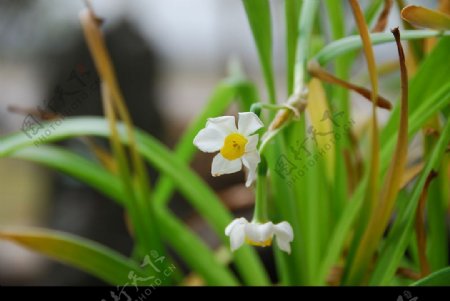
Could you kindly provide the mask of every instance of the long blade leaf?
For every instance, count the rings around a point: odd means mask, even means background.
[[[129,282],[128,276],[131,271],[142,277],[152,277],[142,271],[137,264],[125,257],[112,250],[92,241],[69,234],[56,231],[35,229],[31,229],[11,230],[0,229],[0,239],[8,240],[67,264],[71,265],[98,277],[112,285],[118,285],[122,286]]]

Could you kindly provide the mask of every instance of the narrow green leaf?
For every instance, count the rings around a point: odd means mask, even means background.
[[[425,201],[420,200],[419,205],[422,201],[426,203],[425,217],[426,221],[426,242],[421,242],[426,245],[426,261],[430,268],[429,272],[422,275],[424,276],[448,266],[448,230],[446,224],[446,220],[448,205],[448,200],[446,192],[448,183],[448,173],[447,175],[448,159],[444,157],[439,168],[436,172],[435,176],[427,188],[426,199]],[[428,157],[434,148],[438,139],[442,128],[439,114],[437,114],[429,120],[422,130],[425,134],[423,138],[424,150],[424,157]],[[435,134],[427,134],[429,130],[433,130]],[[421,262],[426,262],[423,258]]]
[[[300,10],[302,2],[301,0],[285,0],[285,7],[286,29],[286,59],[287,81],[287,87],[288,95],[291,95],[293,93],[294,85],[294,70],[295,60],[297,45],[298,33],[298,29]]]
[[[308,105],[306,111],[311,121],[311,124],[318,133],[330,133],[333,129],[333,125],[331,119],[322,119],[325,112],[330,112],[324,89],[321,81],[317,79],[312,79],[309,83]],[[334,180],[333,175],[335,168],[335,159],[334,155],[335,151],[335,145],[330,143],[330,135],[318,136],[315,139],[319,150],[325,149],[326,144],[329,147],[323,156],[326,163],[325,175],[331,184]]]
[[[450,139],[450,123],[447,123],[431,156],[427,162],[416,185],[415,186],[411,197],[404,211],[400,212],[394,223],[392,229],[389,233],[385,243],[380,252],[375,269],[372,275],[370,283],[378,285],[386,285],[393,276],[398,265],[406,249],[413,230],[413,226],[416,208],[427,177],[431,171],[437,169],[441,161]]]
[[[272,212],[271,220],[275,222],[280,222],[285,220],[289,222],[293,228],[294,234],[294,239],[290,246],[292,250],[290,256],[284,252],[278,255],[279,259],[288,264],[289,274],[289,278],[284,280],[290,281],[287,285],[299,285],[308,283],[305,276],[308,262],[305,256],[306,253],[305,248],[303,230],[299,225],[301,221],[299,214],[298,202],[292,190],[292,177],[281,175],[277,166],[282,155],[287,155],[287,149],[283,135],[277,135],[271,143],[267,150],[268,166],[271,173],[270,179],[273,191],[273,199],[277,214],[275,216]]]
[[[141,155],[162,173],[170,176],[186,199],[192,204],[209,223],[224,243],[228,246],[229,240],[224,233],[225,228],[233,218],[212,190],[188,167],[168,149],[155,139],[141,131],[136,130],[136,139]],[[81,118],[68,118],[48,136],[45,142],[50,142],[72,137],[90,135],[106,137],[110,134],[107,124],[103,118],[83,117]],[[246,245],[233,255],[238,268],[247,284],[260,285],[269,283],[268,277],[254,250]],[[22,132],[0,138],[0,157],[6,156],[23,147],[33,145],[34,141],[30,139]],[[128,143],[122,123],[118,129],[123,143]],[[45,129],[50,125],[44,124]]]
[[[239,285],[238,281],[231,271],[218,261],[211,249],[200,239],[183,223],[165,208],[158,206],[154,209],[158,219],[158,223],[164,230],[162,234],[163,238],[176,250],[178,255],[196,272],[205,280],[206,284],[216,286],[224,286]],[[257,283],[258,279],[253,284],[263,284]]]
[[[304,0],[302,3],[302,8],[301,8],[298,33],[298,38],[297,42],[295,63],[294,76],[294,93],[296,94],[301,93],[310,75],[306,72],[307,70],[307,62],[310,57],[311,39],[313,31],[314,23],[316,17],[318,12],[319,5],[319,1],[313,0]]]
[[[148,190],[134,185],[134,176],[128,163],[125,146],[121,143],[117,127],[117,121],[108,87],[106,84],[102,83],[102,88],[103,104],[110,132],[110,143],[115,161],[118,167],[118,172],[124,192],[128,200],[126,210],[130,217],[130,221],[133,231],[135,237],[137,253],[141,259],[152,250],[156,250],[159,253],[165,253],[161,244],[158,238],[159,234],[156,227],[152,225],[154,221],[153,210],[149,210],[150,206],[143,190]],[[130,125],[127,123],[127,136],[130,137],[129,132]],[[152,237],[152,240],[147,238]]]
[[[446,65],[441,63],[442,59],[445,55],[445,48],[450,40],[446,38],[447,42],[443,40],[435,49],[436,57],[431,56],[428,57],[411,81],[409,95],[410,111],[408,131],[408,136],[410,140],[422,127],[428,120],[432,116],[441,110],[450,103],[450,84],[445,76]],[[332,233],[330,242],[319,272],[319,277],[321,284],[325,284],[325,278],[331,269],[332,265],[336,263],[341,253],[344,246],[345,240],[348,237],[351,226],[357,216],[360,209],[363,198],[363,192],[367,183],[367,177],[361,181],[352,197],[349,201]],[[398,116],[393,115],[384,129],[381,138],[383,142],[381,153],[381,171],[386,171],[396,143],[396,131],[395,127],[389,128],[389,124],[394,123],[398,124]],[[433,86],[441,86],[433,91],[435,92],[424,96],[422,88],[427,89],[427,87],[417,87],[420,83],[422,78],[426,77],[430,73],[436,73],[436,81],[427,82]],[[397,106],[393,111],[399,113],[398,108]]]
[[[56,231],[30,228],[32,229],[26,229],[8,230],[0,229],[0,239],[6,239],[52,258],[61,262],[71,265],[98,277],[112,285],[118,285],[122,286],[129,282],[128,276],[131,271],[143,279],[156,276],[156,270],[151,274],[147,274],[142,271],[137,264],[114,251],[103,246],[95,242],[69,234]],[[150,278],[146,284],[152,284]]]
[[[380,141],[378,125],[378,118],[376,113],[378,89],[378,77],[373,47],[367,25],[365,22],[361,8],[357,0],[349,0],[358,30],[361,38],[368,69],[372,91],[371,90],[372,112],[370,122],[370,142],[368,166],[368,170],[369,178],[363,206],[349,253],[344,272],[343,283],[354,285],[360,281],[364,281],[364,273],[367,265],[374,251],[371,246],[377,243],[366,239],[370,230],[370,223],[373,219],[374,215],[372,215],[378,211],[374,211],[376,204],[379,185],[380,155]],[[368,248],[368,252],[363,252],[364,248]]]
[[[427,247],[428,245],[427,256],[430,264],[431,272],[436,271],[448,265],[448,229],[446,221],[448,206],[448,199],[445,195],[445,189],[448,184],[448,176],[446,173],[446,169],[448,160],[443,159],[442,164],[438,171],[438,176],[431,184],[428,190],[428,198],[427,202],[428,208],[427,212],[428,220],[428,236]]]
[[[45,165],[51,168],[72,176],[75,178],[80,179],[84,182],[89,183],[99,191],[121,205],[125,205],[121,202],[128,202],[127,198],[118,198],[117,192],[115,190],[111,190],[111,187],[121,187],[119,179],[113,176],[104,169],[99,167],[98,164],[86,159],[71,152],[63,149],[41,145],[38,147],[30,147],[21,149],[13,153],[11,157],[30,161]]]
[[[143,256],[153,250],[162,253],[166,253],[159,238],[160,232],[154,222],[154,214],[153,205],[150,201],[150,181],[145,164],[138,152],[133,129],[133,123],[120,88],[106,43],[100,28],[98,20],[91,6],[87,5],[79,14],[81,24],[86,42],[102,82],[102,98],[105,114],[108,119],[111,133],[109,137],[115,159],[124,188],[129,200],[127,209],[136,239],[137,254]],[[130,160],[130,165],[128,161],[126,151],[117,136],[116,121],[119,119],[123,120],[126,130]],[[169,276],[161,280],[165,283],[171,280]],[[154,238],[150,241],[148,237]],[[167,262],[162,264],[166,266]]]
[[[272,34],[270,4],[268,0],[243,0],[243,2],[249,23],[251,28],[258,53],[260,62],[264,76],[265,83],[268,91],[269,102],[273,104],[276,103],[276,95],[272,61]]]
[[[447,267],[435,272],[424,278],[419,280],[411,285],[414,286],[450,286],[450,267]]]
[[[332,208],[331,218],[335,221],[340,215],[344,207],[348,200],[348,185],[347,172],[345,164],[345,160],[341,159],[345,151],[349,146],[348,131],[341,127],[334,126],[335,137],[341,137],[336,142],[335,146],[336,150],[334,154],[336,165],[334,172],[334,184],[331,188],[333,197],[331,204]],[[346,37],[345,26],[345,12],[344,7],[340,1],[330,0],[326,0],[325,3],[330,24],[330,30],[334,41]],[[328,95],[328,99],[336,99],[333,103],[336,107],[337,112],[343,113],[343,120],[350,120],[351,112],[351,108],[349,105],[349,90],[333,84],[331,94]],[[353,62],[352,57],[352,52],[345,55],[339,56],[333,61],[334,67],[334,72],[337,77],[348,82],[351,67]]]
[[[384,0],[372,0],[366,9],[364,13],[364,16],[366,21],[370,28],[375,23],[376,19],[376,17],[379,13],[380,12],[383,1]]]
[[[202,240],[198,237],[176,217],[167,210],[161,206],[156,206],[155,211],[158,224],[164,230],[161,234],[164,240],[168,241],[171,246],[176,250],[182,259],[210,285],[236,285],[237,281],[230,271],[224,266],[217,261],[214,254]],[[97,164],[68,151],[58,147],[46,146],[40,146],[39,148],[29,147],[20,150],[13,153],[10,157],[27,160],[53,168],[65,173],[87,184],[108,196],[120,205],[128,201],[126,196],[121,188],[118,178],[108,172],[101,166]]]
[[[439,105],[443,105],[442,102],[446,100],[446,88],[449,84],[448,77],[448,71],[449,69],[448,64],[441,63],[448,61],[448,50],[450,46],[450,37],[443,37],[419,67],[415,76],[411,79],[409,84],[410,106],[410,127],[415,127],[416,123],[412,121],[417,113],[418,116],[425,114],[430,117],[427,113],[429,112],[430,106]],[[396,106],[393,110],[390,118],[382,131],[381,138],[382,141],[387,141],[387,136],[391,136],[391,133],[396,131],[397,126],[400,115],[400,107]],[[437,91],[441,91],[440,98],[434,98],[432,95],[437,93]],[[404,32],[401,33],[403,38]],[[433,76],[429,77],[431,73]]]
[[[364,200],[364,191],[366,190],[368,177],[367,176],[361,181],[353,195],[346,206],[332,232],[330,241],[323,260],[322,260],[318,274],[319,285],[325,285],[326,278],[332,267],[338,260],[344,246],[345,241],[348,236],[352,226],[358,215]]]
[[[319,62],[319,64],[323,66],[335,58],[339,56],[355,50],[361,48],[362,46],[361,40],[359,36],[350,36],[333,42],[324,47],[320,52],[315,55],[313,59]],[[407,30],[402,32],[401,40],[408,40],[421,39],[430,37],[445,36],[450,35],[450,31],[442,31],[420,30]],[[390,42],[394,42],[393,36],[389,33],[374,33],[370,35],[372,45],[376,45],[385,43]]]
[[[391,31],[396,39],[400,64],[401,76],[401,114],[399,124],[397,143],[393,158],[389,166],[389,169],[377,203],[371,216],[364,234],[361,239],[355,258],[353,271],[354,271],[353,279],[361,279],[367,268],[387,226],[395,205],[395,201],[401,186],[402,176],[406,164],[408,151],[408,98],[408,83],[405,57],[400,40],[400,33],[397,27]]]

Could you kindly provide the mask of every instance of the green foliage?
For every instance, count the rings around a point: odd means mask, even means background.
[[[35,251],[46,255],[59,261],[66,263],[83,270],[102,279],[112,285],[122,285],[128,282],[128,276],[131,271],[140,277],[154,277],[154,275],[145,273],[135,262],[97,243],[75,236],[55,231],[31,229],[18,229],[16,230],[4,230],[0,231],[0,238],[9,240],[18,243]]]
[[[259,134],[265,139],[263,158],[267,163],[267,172],[258,175],[258,198],[265,201],[263,214],[275,223],[288,220],[294,231],[291,255],[280,251],[274,243],[277,283],[271,283],[266,267],[252,246],[246,245],[231,254],[224,230],[234,217],[211,188],[188,166],[196,152],[193,140],[209,118],[223,115],[232,104],[237,103],[242,111],[249,111],[253,103],[261,102],[256,85],[237,72],[220,82],[212,92],[209,100],[197,117],[188,127],[173,151],[151,136],[134,128],[121,104],[121,96],[100,34],[93,28],[88,36],[105,85],[103,90],[106,118],[81,117],[64,119],[38,147],[22,131],[0,137],[0,158],[12,158],[34,162],[69,175],[97,190],[124,208],[133,227],[139,256],[126,257],[96,243],[67,234],[46,230],[27,229],[11,230],[0,228],[0,238],[9,240],[94,275],[113,285],[127,283],[130,270],[144,277],[155,276],[151,270],[143,270],[139,267],[141,256],[155,248],[162,253],[169,246],[187,266],[194,277],[199,277],[206,285],[302,285],[351,284],[390,285],[402,283],[416,285],[450,285],[447,248],[448,229],[444,220],[448,215],[448,161],[450,91],[448,54],[450,39],[448,31],[419,30],[401,30],[401,40],[435,39],[436,43],[433,49],[416,62],[417,71],[410,74],[407,125],[401,135],[411,148],[419,148],[417,159],[424,165],[407,184],[397,185],[405,176],[411,164],[407,164],[407,171],[395,170],[400,176],[390,179],[387,175],[397,147],[401,110],[400,101],[395,101],[386,123],[380,127],[379,171],[370,169],[371,134],[364,128],[365,122],[354,123],[353,118],[359,117],[350,102],[348,90],[322,82],[308,73],[308,62],[318,62],[323,68],[331,62],[333,75],[345,81],[353,81],[351,69],[363,47],[360,35],[345,36],[347,32],[358,32],[353,28],[347,29],[345,6],[334,0],[324,1],[323,8],[317,0],[285,0],[286,92],[289,97],[284,106],[277,106],[275,74],[273,69],[271,5],[268,0],[242,0],[255,44],[270,105],[259,107],[273,110]],[[391,221],[387,232],[372,243],[374,256],[367,256],[364,263],[351,259],[355,250],[364,250],[363,231],[368,218],[376,222],[377,202],[369,211],[365,205],[368,188],[377,201],[382,198],[382,188],[370,187],[370,171],[387,187],[391,187],[390,200],[395,212],[381,210],[380,222],[374,225],[383,227],[381,220]],[[214,232],[221,245],[215,250],[169,209],[168,204],[174,192],[179,192]],[[107,138],[111,143],[111,166],[103,166],[103,161],[85,157],[51,143],[85,136]],[[428,190],[426,226],[429,231],[426,250],[419,249],[414,227],[419,200],[423,194],[427,178],[433,170],[440,174]],[[399,278],[396,273],[399,268],[405,268],[422,274],[419,253],[424,251],[433,273],[415,282]],[[380,12],[382,1],[373,1],[365,12],[366,24],[373,24]],[[372,45],[395,42],[392,33],[369,33]],[[157,170],[160,176],[152,188],[142,169],[144,162]],[[425,135],[424,145],[414,146],[410,142],[428,132],[433,123],[432,137]],[[337,272],[344,269],[358,271],[349,283]],[[314,40],[327,41],[327,45],[314,55],[311,48]],[[168,283],[183,284],[174,274]],[[279,168],[287,161],[288,171]],[[328,18],[328,23],[320,22],[319,18]],[[43,127],[51,126],[52,121],[48,121]],[[314,137],[315,130],[323,134]]]
[[[425,277],[418,281],[412,284],[412,286],[449,286],[450,284],[450,267],[446,267],[446,268],[440,270],[426,277]]]

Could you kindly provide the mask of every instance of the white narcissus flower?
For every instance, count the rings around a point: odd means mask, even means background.
[[[291,251],[290,242],[292,242],[294,237],[293,230],[290,224],[286,221],[276,224],[269,222],[261,224],[253,222],[249,223],[245,218],[236,218],[225,228],[225,234],[230,237],[230,242],[231,250],[234,251],[242,246],[244,242],[252,245],[264,247],[272,245],[273,236],[275,236],[278,247],[289,254]]]
[[[199,132],[194,139],[194,145],[198,147],[201,151],[210,153],[220,151],[213,159],[211,172],[213,176],[218,176],[237,172],[241,170],[243,164],[248,170],[246,185],[248,188],[256,178],[256,170],[257,166],[260,161],[260,157],[257,148],[259,137],[257,134],[251,135],[264,126],[262,122],[257,115],[252,112],[239,113],[238,125],[236,129],[235,116],[225,116],[214,118],[209,118],[204,129]]]

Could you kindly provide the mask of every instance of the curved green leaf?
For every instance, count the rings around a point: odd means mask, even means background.
[[[450,286],[450,267],[447,267],[433,273],[428,276],[417,281],[414,283],[410,285],[414,286]]]
[[[430,103],[437,105],[445,101],[445,94],[449,92],[444,92],[445,87],[449,87],[448,75],[449,65],[442,62],[448,62],[448,50],[450,46],[450,37],[443,37],[438,43],[427,57],[421,64],[417,72],[411,80],[409,84],[410,106],[410,117],[414,114],[421,115],[429,110]],[[383,130],[381,136],[381,141],[386,141],[387,137],[392,132],[396,131],[397,125],[399,121],[400,113],[400,107],[396,106],[392,111],[391,116]],[[438,91],[442,91],[441,98],[435,99],[433,95],[436,95]],[[415,122],[410,121],[410,126],[414,126]]]
[[[445,75],[446,65],[441,63],[446,52],[445,47],[449,41],[445,37],[441,42],[442,45],[437,46],[434,53],[440,54],[435,58],[432,56],[428,57],[410,83],[409,100],[410,105],[408,134],[409,140],[417,133],[428,120],[432,116],[441,110],[450,103],[450,84],[446,79]],[[340,219],[334,229],[333,234],[320,268],[319,273],[319,283],[324,285],[326,277],[332,266],[338,259],[350,230],[354,220],[358,215],[363,197],[363,192],[367,183],[367,179],[363,179],[358,186],[355,192],[345,208]],[[393,151],[395,147],[397,130],[395,126],[399,121],[399,107],[397,106],[382,133],[381,138],[382,143],[380,165],[382,173],[387,169]],[[430,82],[425,80],[424,84],[419,83],[431,73],[440,75]],[[432,85],[432,90],[428,90],[427,85]],[[429,93],[423,94],[425,88]]]
[[[224,243],[228,244],[228,238],[224,233],[224,229],[232,219],[231,215],[222,204],[213,191],[187,166],[169,150],[155,139],[141,131],[136,130],[136,138],[141,155],[162,173],[170,176],[176,184],[180,191],[210,224]],[[109,136],[109,129],[105,120],[101,118],[91,117],[82,117],[78,118],[67,118],[57,127],[53,125],[53,129],[44,141],[50,142],[78,136],[92,135],[105,137]],[[234,253],[234,259],[239,270],[248,284],[260,285],[269,283],[267,275],[254,250],[247,246]],[[0,157],[7,156],[24,147],[32,146],[34,141],[30,139],[22,132],[0,138]],[[127,143],[126,136],[122,123],[119,127],[119,132],[123,143]],[[51,122],[43,125],[46,129],[53,124]]]
[[[156,272],[151,275],[145,274],[136,263],[112,250],[92,241],[66,233],[48,230],[29,228],[31,229],[4,230],[0,228],[0,239],[8,240],[67,264],[71,265],[98,277],[110,284],[123,286],[130,281],[128,276],[131,271],[143,278],[155,276]],[[150,282],[142,283],[147,285],[152,283],[150,279]]]
[[[47,166],[81,180],[86,183],[88,183],[102,193],[121,205],[127,201],[120,190],[121,185],[119,179],[108,172],[98,164],[64,149],[55,147],[45,146],[40,146],[38,147],[27,147],[13,153],[10,156],[14,158],[29,160]]]
[[[400,212],[394,223],[391,230],[388,235],[386,242],[380,252],[370,283],[380,285],[386,285],[390,279],[394,276],[397,267],[408,245],[413,228],[415,213],[419,199],[428,176],[432,170],[436,170],[441,161],[450,139],[450,123],[447,124],[441,135],[437,144],[425,166],[404,211]]]
[[[176,217],[167,210],[161,206],[156,206],[155,211],[158,224],[164,230],[161,234],[164,240],[168,241],[173,248],[178,251],[182,259],[210,285],[236,285],[237,281],[230,271],[217,261],[212,251],[187,227]],[[99,165],[61,148],[49,146],[41,146],[37,149],[32,147],[22,149],[12,154],[10,157],[27,160],[50,167],[65,173],[87,184],[108,196],[120,204],[126,201],[126,196],[123,192],[117,178]]]
[[[359,35],[355,35],[340,39],[329,44],[312,58],[319,62],[320,65],[325,65],[334,58],[354,50],[362,48],[362,43]],[[401,32],[401,39],[404,40],[423,39],[424,38],[440,36],[446,35],[450,35],[450,31],[442,31],[420,30],[406,30]],[[381,44],[389,42],[394,42],[394,37],[389,33],[372,33],[370,35],[371,41],[373,45]]]
[[[272,62],[272,30],[271,25],[270,4],[268,0],[243,0],[244,5],[249,23],[252,31],[254,40],[256,45],[266,85],[268,92],[269,100],[272,104],[276,102],[276,96]]]
[[[170,212],[165,208],[156,206],[155,210],[158,218],[158,222],[164,230],[162,234],[163,238],[174,248],[182,259],[195,271],[204,278],[205,282],[209,285],[218,285],[222,286],[239,285],[238,281],[231,271],[221,264],[205,243],[200,239],[184,224]]]

